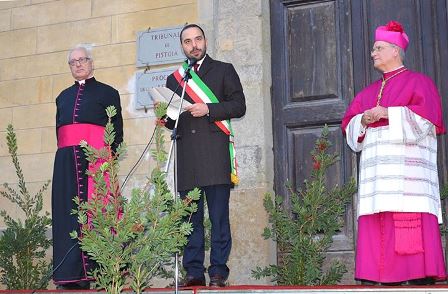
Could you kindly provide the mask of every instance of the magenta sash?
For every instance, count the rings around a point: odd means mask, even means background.
[[[104,135],[105,127],[91,124],[73,124],[69,125],[61,126],[58,130],[58,148],[61,148],[71,146],[75,146],[79,145],[82,140],[86,141],[89,145],[97,149],[102,148],[106,146],[104,142]],[[87,199],[90,200],[94,192],[94,184],[92,176],[88,176],[88,184]],[[89,164],[88,168],[89,172],[94,173],[100,166],[104,161],[99,159],[95,164]],[[107,174],[105,178],[107,184],[109,185],[109,179]],[[107,197],[105,201],[107,204]]]
[[[68,147],[69,146],[76,146],[80,144],[80,141],[85,140],[91,146],[97,149],[99,149],[105,146],[104,139],[104,133],[105,127],[91,124],[73,124],[69,125],[62,126],[58,128],[58,148]]]
[[[82,140],[86,141],[90,146],[96,149],[100,149],[107,146],[105,145],[104,138],[105,127],[91,124],[74,124],[62,126],[58,130],[58,148],[60,148],[79,145]],[[91,201],[94,191],[94,182],[92,177],[88,175],[88,180],[87,199]],[[105,160],[99,159],[93,164],[89,162],[88,169],[91,174],[94,174]],[[109,174],[107,173],[102,175],[110,192],[110,185]],[[104,196],[103,201],[105,205],[108,203],[111,196],[109,192]],[[91,212],[87,212],[88,221],[88,225],[91,226],[91,219],[92,217]],[[120,220],[122,213],[120,209],[117,216]],[[111,229],[115,234],[114,228]]]

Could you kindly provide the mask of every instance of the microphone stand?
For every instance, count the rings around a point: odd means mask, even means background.
[[[189,65],[185,71],[185,74],[182,80],[184,82],[180,99],[180,104],[177,117],[174,128],[173,128],[171,136],[171,142],[170,149],[168,155],[167,162],[164,171],[166,175],[168,172],[171,158],[174,153],[174,193],[173,200],[176,201],[178,200],[177,175],[177,129],[180,117],[182,110],[186,89],[189,79],[191,78],[190,71],[196,62],[195,60],[192,60]],[[178,252],[175,255],[175,294],[179,294],[179,268],[178,263],[179,259]]]

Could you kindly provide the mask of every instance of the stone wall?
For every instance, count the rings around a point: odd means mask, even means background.
[[[27,181],[33,186],[39,185],[52,177],[54,154],[56,150],[55,126],[55,97],[65,88],[74,83],[67,63],[67,50],[79,43],[94,43],[95,77],[119,90],[121,97],[123,110],[125,139],[129,147],[128,157],[123,161],[121,171],[124,177],[143,150],[154,126],[153,113],[135,110],[133,78],[136,71],[136,33],[150,27],[154,28],[174,26],[197,19],[197,6],[195,0],[45,0],[24,0],[21,1],[0,2],[0,44],[0,123],[0,183],[6,182],[13,183],[17,181],[7,150],[4,130],[9,123],[14,124],[18,137],[20,158]],[[137,172],[137,176],[148,173],[149,164],[146,162]],[[50,193],[46,194],[45,208],[50,210]],[[0,207],[9,207],[9,203],[0,198]],[[0,228],[4,225],[0,221]]]
[[[36,191],[47,179],[51,179],[54,154],[56,150],[55,129],[55,108],[54,101],[59,92],[73,83],[67,62],[67,50],[79,43],[89,42],[94,43],[95,78],[118,89],[122,99],[125,139],[128,146],[128,156],[121,164],[121,177],[125,177],[142,152],[154,128],[152,111],[135,110],[134,86],[136,50],[136,32],[150,28],[161,28],[196,22],[204,26],[209,46],[209,54],[217,59],[233,63],[242,81],[247,101],[247,116],[234,122],[241,183],[231,194],[231,220],[233,236],[233,247],[229,263],[231,269],[230,284],[256,284],[268,281],[255,281],[249,274],[255,266],[275,262],[275,245],[260,237],[268,218],[262,204],[264,193],[272,190],[273,176],[272,131],[270,92],[271,79],[270,72],[269,3],[263,0],[61,0],[21,0],[0,3],[0,89],[0,183],[7,182],[13,184],[17,181],[7,150],[4,131],[9,123],[13,123],[18,136],[20,160],[31,191]],[[127,186],[124,193],[143,183],[151,167],[150,156],[146,156]],[[16,218],[21,215],[7,200],[0,197],[0,205]],[[50,211],[50,192],[45,193],[45,209]],[[5,226],[0,219],[0,229]]]

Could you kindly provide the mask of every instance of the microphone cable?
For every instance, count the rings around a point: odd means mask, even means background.
[[[131,176],[133,175],[140,164],[144,156],[148,151],[150,146],[151,146],[154,139],[155,133],[156,128],[154,128],[151,137],[149,141],[145,147],[139,158],[133,166],[125,178],[122,185],[121,184],[120,192],[122,192]],[[179,89],[180,85],[178,82],[177,86],[173,92],[167,105],[166,107],[167,109],[172,102],[172,101],[176,92]]]
[[[61,261],[54,269],[50,270],[48,274],[42,278],[40,287],[37,289],[33,289],[31,293],[32,294],[36,293],[36,291],[41,289],[43,288],[45,284],[47,284],[56,271],[56,269],[57,271],[62,264],[63,264],[70,253],[75,247],[75,246],[79,244],[78,242],[75,242],[66,253]]]
[[[152,144],[155,135],[155,131],[156,129],[154,127],[151,137],[149,141],[145,147],[139,158],[133,166],[125,178],[120,188],[120,192],[123,192],[123,190],[125,187],[130,177],[131,176],[132,176],[137,168],[140,164],[144,156],[149,149],[149,148]]]

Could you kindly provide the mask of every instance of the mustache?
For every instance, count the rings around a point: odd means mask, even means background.
[[[189,52],[192,53],[195,51],[199,51],[202,52],[202,49],[197,48],[194,48]]]

